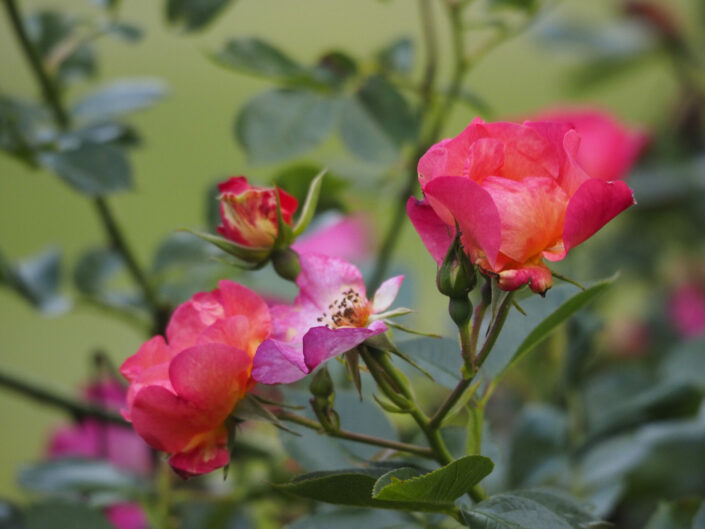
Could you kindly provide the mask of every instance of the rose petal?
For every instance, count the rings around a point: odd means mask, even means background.
[[[389,308],[397,296],[404,278],[403,274],[392,278],[388,279],[382,283],[375,293],[372,302],[372,313],[379,313]]]
[[[499,275],[498,284],[499,288],[510,291],[515,290],[525,284],[529,283],[531,290],[537,293],[542,294],[546,292],[553,284],[551,271],[545,265],[540,263],[531,265],[523,265],[519,268],[502,270]]]
[[[315,327],[309,330],[304,337],[303,341],[304,359],[307,366],[311,372],[319,365],[327,360],[350,350],[365,341],[369,337],[385,332],[387,328],[383,321],[375,321],[367,327],[355,327],[331,329],[324,327]]]
[[[227,431],[223,426],[216,430],[198,438],[194,448],[190,450],[174,454],[169,458],[169,462],[173,469],[183,478],[188,478],[194,476],[211,472],[228,464],[230,460],[230,454],[227,448]]]
[[[439,266],[442,264],[449,247],[455,236],[455,230],[454,226],[450,226],[443,222],[426,200],[420,201],[414,197],[410,197],[407,203],[407,213],[410,219],[426,248]]]
[[[303,236],[299,237],[291,247],[299,254],[321,254],[346,260],[352,260],[358,262],[363,261],[369,256],[370,250],[373,245],[370,230],[361,216],[349,216],[340,218],[310,233],[306,232]]]
[[[247,350],[250,343],[250,322],[246,316],[238,315],[219,320],[204,330],[198,337],[198,344],[215,343],[225,344],[243,350]]]
[[[300,258],[301,270],[295,283],[301,288],[295,303],[300,304],[311,303],[320,311],[326,310],[329,304],[339,296],[345,290],[352,288],[362,296],[366,298],[366,290],[362,275],[356,267],[349,263],[340,259],[317,254],[302,254]]]
[[[306,376],[309,371],[305,363],[301,345],[297,347],[277,340],[270,339],[262,343],[258,349],[253,361],[252,378],[258,382],[266,384],[285,384],[294,382]]]
[[[557,146],[551,140],[552,136],[547,137],[535,127],[508,122],[496,122],[483,124],[489,136],[502,142],[504,149],[504,161],[501,171],[489,176],[499,176],[511,179],[521,179],[527,176],[544,176],[554,178],[558,176],[561,165],[559,148],[562,148],[562,142]],[[455,175],[459,173],[447,173]]]
[[[246,317],[249,322],[249,337],[252,342],[248,350],[253,356],[258,344],[269,336],[271,325],[271,320],[269,310],[263,299],[253,291],[235,282],[226,280],[220,280],[219,285],[220,295],[224,309],[225,316],[231,317],[241,315]]]
[[[465,239],[470,248],[465,248],[472,253],[476,250],[482,251],[485,255],[491,266],[495,266],[501,243],[501,228],[499,213],[489,193],[478,184],[466,178],[450,177],[439,177],[430,182],[424,189],[425,194],[431,199],[436,200],[449,210],[457,221]]]
[[[205,292],[196,294],[188,301],[179,306],[172,315],[166,330],[166,334],[169,346],[178,351],[196,344],[199,336],[206,328],[225,315],[224,309],[220,299],[220,293],[217,289],[211,292]]]
[[[157,335],[144,343],[135,354],[127,358],[120,367],[120,372],[128,381],[132,381],[138,377],[142,371],[163,363],[167,363],[171,358],[172,352],[161,335]]]
[[[635,203],[632,192],[623,181],[607,182],[593,178],[583,183],[569,201],[566,212],[563,240],[566,254],[571,249],[587,239],[618,214]],[[555,257],[550,260],[557,260]]]

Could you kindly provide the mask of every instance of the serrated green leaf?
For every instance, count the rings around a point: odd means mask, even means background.
[[[563,303],[552,313],[535,327],[521,343],[512,356],[509,362],[503,372],[507,371],[521,359],[526,354],[543,341],[560,325],[582,308],[592,301],[610,287],[616,279],[617,275],[612,277],[598,282],[588,288],[576,294]]]
[[[339,105],[336,99],[321,94],[300,90],[275,90],[258,95],[243,106],[238,114],[235,125],[235,134],[238,141],[253,162],[260,163],[282,161],[303,153],[317,146],[329,136],[337,119]]]
[[[416,471],[408,469],[389,472],[378,479],[373,490],[373,497],[378,500],[383,500],[424,504],[445,505],[448,509],[452,508],[455,500],[467,493],[485,477],[490,474],[494,466],[491,460],[485,457],[477,455],[469,455],[456,460],[430,473],[421,475]]]
[[[390,83],[379,76],[371,76],[352,98],[344,102],[341,120],[341,133],[343,142],[350,151],[361,159],[371,163],[391,164],[398,158],[401,146],[406,142],[414,139],[417,133],[417,122],[406,100]]]
[[[327,171],[327,168],[323,168],[312,180],[307,193],[305,201],[301,210],[300,215],[293,230],[294,237],[300,235],[307,228],[314,216],[317,206],[323,182],[323,178]]]
[[[128,190],[132,187],[132,177],[130,164],[122,151],[118,148],[110,145],[96,144],[83,144],[75,149],[55,153],[51,152],[42,153],[39,157],[40,163],[45,167],[55,173],[75,189],[90,196],[101,196],[116,192]]]
[[[55,529],[60,528],[83,529],[113,529],[113,526],[102,513],[85,505],[60,501],[50,501],[29,506],[26,512],[26,529]]]
[[[462,513],[468,527],[472,529],[609,529],[611,524],[601,522],[575,500],[563,494],[545,489],[530,489],[499,494],[479,503],[471,509]]]
[[[197,31],[203,29],[214,21],[225,9],[233,0],[167,0],[166,7],[166,16],[170,24],[180,27],[187,32]]]
[[[97,90],[80,100],[71,110],[72,114],[76,120],[86,123],[103,121],[132,112],[149,107],[165,96],[167,92],[166,86],[162,81],[154,79],[130,79],[111,83]]]

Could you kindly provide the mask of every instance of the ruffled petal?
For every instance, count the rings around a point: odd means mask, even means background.
[[[372,301],[372,313],[379,313],[389,308],[397,296],[402,283],[404,279],[404,275],[399,275],[384,281],[377,290]]]
[[[435,179],[426,186],[424,191],[435,210],[434,200],[448,209],[458,223],[463,234],[463,242],[466,246],[466,250],[473,254],[479,250],[487,259],[490,265],[494,267],[500,249],[501,237],[500,216],[498,210],[489,193],[478,184],[466,178],[450,177],[440,177]]]
[[[192,442],[193,448],[172,455],[169,459],[169,463],[176,472],[184,479],[194,476],[211,472],[228,464],[230,459],[230,455],[227,446],[227,430],[222,426],[217,429],[200,436]]]
[[[528,283],[532,291],[543,295],[553,285],[552,275],[549,269],[541,263],[536,264],[525,264],[518,268],[506,269],[499,273],[498,284],[499,288],[510,291],[515,290]]]
[[[586,240],[622,211],[636,203],[632,192],[623,181],[607,182],[593,178],[583,183],[569,201],[566,212],[563,234],[564,249],[566,254],[571,249]]]
[[[258,349],[253,362],[252,377],[255,381],[265,384],[285,384],[295,382],[310,373],[304,361],[304,357],[300,343],[298,347],[276,340],[269,339],[262,343]]]
[[[449,247],[455,236],[455,227],[447,224],[441,220],[434,210],[426,200],[420,201],[414,197],[410,197],[407,203],[407,213],[410,219],[426,248],[439,266],[442,264]]]
[[[161,335],[157,335],[144,343],[135,354],[127,358],[120,367],[120,372],[130,383],[134,380],[145,370],[160,364],[167,363],[171,358],[172,352]]]
[[[363,342],[368,338],[386,331],[387,327],[382,321],[374,321],[367,327],[348,327],[332,329],[325,327],[315,327],[309,330],[304,337],[303,343],[304,359],[309,371],[313,371],[317,366],[331,358],[335,357],[352,349]]]
[[[227,280],[220,280],[219,285],[220,296],[224,311],[224,315],[228,317],[239,316],[245,316],[249,321],[249,339],[251,343],[248,350],[253,356],[258,344],[269,336],[271,328],[271,320],[269,310],[264,300],[253,291],[237,283]]]
[[[305,254],[300,256],[301,270],[295,283],[301,288],[295,304],[312,304],[320,311],[326,310],[329,304],[339,296],[342,292],[351,288],[365,298],[366,292],[363,277],[355,266],[340,259],[317,254]]]
[[[188,301],[177,308],[172,315],[166,330],[166,334],[169,346],[178,351],[196,344],[199,336],[206,328],[225,315],[224,309],[220,299],[220,293],[217,289],[211,292],[205,292],[196,294]]]

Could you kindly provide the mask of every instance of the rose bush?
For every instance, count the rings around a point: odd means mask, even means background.
[[[407,212],[431,254],[440,263],[458,225],[466,252],[483,273],[497,277],[500,289],[512,290],[528,283],[533,291],[542,293],[552,286],[552,275],[543,260],[556,261],[563,259],[571,249],[587,239],[623,210],[635,203],[630,189],[621,181],[609,181],[589,176],[577,161],[580,144],[580,135],[567,124],[553,122],[488,123],[476,118],[458,137],[443,140],[430,148],[418,163],[419,180],[426,200],[408,199]]]
[[[166,340],[160,335],[145,342],[136,354],[126,359],[120,370],[130,383],[124,416],[151,447],[171,454],[169,461],[173,468],[183,476],[205,473],[226,465],[229,460],[225,422],[235,406],[253,384],[251,378],[252,359],[260,343],[269,337],[271,325],[269,311],[264,301],[252,291],[232,281],[222,280],[215,291],[197,294],[176,309],[166,330]]]

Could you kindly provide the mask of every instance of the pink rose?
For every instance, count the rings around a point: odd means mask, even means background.
[[[615,216],[634,203],[631,190],[621,181],[610,182],[589,176],[576,161],[581,141],[578,133],[568,125],[552,122],[488,123],[476,118],[459,136],[438,142],[419,160],[418,173],[426,201],[409,200],[407,210],[412,222],[432,256],[440,263],[455,232],[456,221],[462,233],[461,240],[468,255],[484,274],[497,277],[500,288],[512,291],[527,283],[534,292],[542,293],[552,286],[552,275],[543,260],[556,261],[563,259],[568,251],[590,237]]]
[[[272,246],[278,234],[277,204],[275,192],[278,192],[283,221],[288,224],[292,224],[292,217],[298,206],[298,200],[281,189],[276,190],[271,187],[250,186],[245,176],[232,177],[225,182],[219,184],[219,191],[221,224],[218,228],[218,232],[226,238],[240,245],[251,247],[267,248]]]
[[[685,283],[678,287],[672,294],[668,303],[668,311],[672,325],[674,326],[680,336],[685,339],[691,339],[705,336],[705,291],[696,284],[692,283]]]
[[[270,334],[270,315],[266,304],[256,293],[234,282],[223,280],[215,291],[197,294],[176,309],[166,330],[166,340],[159,335],[144,343],[136,354],[127,359],[121,367],[121,373],[130,381],[125,418],[131,421],[136,431],[154,448],[171,454],[169,462],[178,473],[185,477],[205,473],[226,465],[229,461],[226,422],[236,404],[253,384],[250,376],[253,357],[258,347]]]
[[[145,476],[153,471],[152,454],[150,448],[131,428],[93,419],[85,419],[74,425],[59,428],[51,436],[47,449],[48,456],[52,459],[72,457],[106,460],[118,468]],[[89,386],[84,392],[84,399],[88,402],[110,409],[118,410],[126,404],[126,391],[117,381],[107,379]],[[149,526],[146,517],[139,505],[130,503],[119,503],[105,507],[105,514],[116,529],[145,529]]]
[[[577,162],[591,177],[609,181],[620,180],[625,178],[648,143],[648,136],[642,130],[631,130],[620,123],[607,113],[597,109],[586,109],[567,108],[545,111],[531,118],[532,121],[552,121],[566,124],[573,127],[580,137],[580,143],[576,157]]]
[[[368,338],[386,331],[387,327],[382,319],[396,297],[404,276],[398,276],[385,281],[376,292],[372,300],[368,300],[362,275],[356,267],[340,259],[314,254],[300,255],[301,270],[296,281],[300,291],[293,305],[279,305],[271,308],[274,328],[272,338],[262,343],[255,356],[252,376],[256,381],[268,384],[289,383],[301,379],[325,361],[352,349]]]
[[[369,256],[372,243],[370,234],[364,218],[360,216],[337,216],[331,218],[324,224],[301,235],[291,247],[299,254],[320,254],[338,258],[348,261],[360,262]]]

